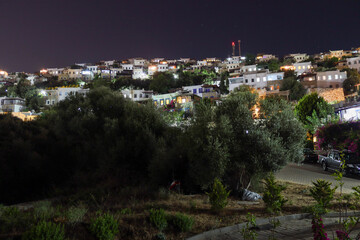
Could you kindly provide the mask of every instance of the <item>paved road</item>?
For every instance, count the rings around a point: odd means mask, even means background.
[[[321,166],[317,164],[304,164],[300,165],[296,164],[289,164],[278,172],[275,175],[278,180],[281,180],[300,184],[312,186],[312,181],[316,181],[318,179],[323,179],[333,183],[334,184],[338,184],[332,175],[330,175],[334,172],[330,172],[322,170]],[[343,177],[344,184],[343,189],[343,193],[349,193],[354,191],[350,188],[357,186],[360,186],[360,177],[355,176]]]

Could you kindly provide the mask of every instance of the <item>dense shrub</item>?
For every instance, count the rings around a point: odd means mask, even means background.
[[[186,215],[180,213],[176,213],[175,215],[171,217],[171,223],[176,229],[177,230],[183,232],[187,232],[191,230],[193,226],[194,222],[194,220],[193,218]]]
[[[229,190],[228,192],[219,179],[215,179],[213,184],[211,192],[206,194],[209,196],[209,200],[211,205],[211,208],[214,210],[220,210],[224,208],[228,203],[227,199],[230,193],[230,192]]]
[[[54,208],[52,206],[50,201],[48,201],[44,200],[46,201],[41,201],[34,203],[34,207],[33,214],[36,220],[48,220],[54,217],[56,213]]]
[[[21,211],[16,207],[3,207],[1,208],[0,209],[0,233],[7,233],[12,232],[21,231],[33,222],[34,220],[30,213]]]
[[[65,238],[65,233],[64,228],[62,225],[51,223],[53,222],[40,221],[37,225],[33,226],[30,230],[23,235],[22,239],[25,240],[64,240]]]
[[[163,231],[167,226],[167,221],[165,211],[162,209],[150,209],[149,214],[150,214],[149,217],[150,221],[158,230]]]
[[[89,229],[90,229],[91,233],[97,237],[97,239],[102,240],[114,240],[116,236],[119,232],[119,223],[115,220],[113,216],[107,213],[102,215],[91,221]]]

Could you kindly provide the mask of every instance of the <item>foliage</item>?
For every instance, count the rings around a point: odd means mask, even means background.
[[[166,72],[156,72],[153,76],[149,88],[154,91],[159,93],[160,94],[168,93],[168,90],[174,87],[175,81],[173,74]]]
[[[108,213],[99,216],[95,219],[91,221],[89,229],[90,229],[91,233],[97,237],[97,239],[102,240],[114,240],[116,236],[119,232],[119,223],[115,220],[113,216]]]
[[[40,220],[48,220],[54,217],[55,215],[55,209],[51,206],[51,202],[46,200],[42,201],[41,201],[34,203],[34,209],[33,214],[35,219]]]
[[[334,194],[337,188],[338,187],[331,188],[331,183],[327,181],[320,179],[319,179],[315,182],[313,182],[313,186],[314,185],[310,190],[311,196],[316,200],[317,204],[324,208],[325,209],[327,208],[334,197]]]
[[[150,221],[158,230],[163,231],[167,226],[167,221],[165,211],[162,209],[150,209],[149,212],[150,215],[149,216]]]
[[[346,69],[347,75],[347,79],[344,80],[343,84],[344,94],[347,95],[355,92],[356,88],[355,84],[356,85],[360,83],[360,76],[359,72],[355,69]]]
[[[33,222],[33,218],[32,217],[28,212],[24,212],[20,211],[17,207],[0,207],[0,233],[6,233],[20,231],[26,227]]]
[[[230,193],[230,191],[227,191],[226,187],[224,186],[223,185],[219,179],[215,178],[212,188],[210,193],[207,193],[211,206],[212,209],[218,211],[218,210],[222,210],[228,203],[227,199]]]
[[[220,91],[222,94],[226,94],[230,92],[228,90],[229,86],[229,82],[228,78],[229,76],[229,72],[225,71],[227,72],[222,73],[220,77],[220,84],[219,89],[220,87]]]
[[[255,62],[256,56],[252,54],[246,54],[245,59],[245,64],[247,65],[251,65],[255,64]]]
[[[247,213],[247,221],[244,227],[242,228],[241,233],[242,236],[244,240],[256,240],[257,238],[257,234],[254,228],[256,228],[256,220],[255,216],[249,213]]]
[[[327,236],[327,234],[324,229],[323,220],[319,217],[314,217],[312,220],[312,228],[314,239],[315,240],[330,240]]]
[[[360,141],[360,122],[340,122],[336,123],[331,123],[319,128],[315,135],[317,138],[317,147],[320,149],[327,149],[331,148],[336,149],[347,149],[358,154],[360,149],[359,147]]]
[[[67,210],[66,214],[67,222],[71,225],[73,226],[77,224],[82,222],[88,210],[88,209],[83,206],[84,205],[79,205],[77,206],[72,206]]]
[[[264,179],[264,183],[265,187],[264,192],[263,199],[265,203],[268,212],[275,213],[281,212],[283,205],[287,202],[281,194],[282,191],[286,189],[287,188],[283,185],[277,183],[273,174],[271,173],[268,177]]]
[[[40,221],[37,225],[33,226],[30,230],[23,235],[22,239],[25,240],[50,240],[48,239],[55,240],[61,240],[65,239],[65,233],[64,228],[62,225],[51,223],[53,222]]]
[[[322,115],[323,114],[332,114],[334,111],[333,107],[327,103],[326,102],[326,101],[315,92],[310,94],[306,95],[302,98],[300,100],[296,106],[295,109],[296,114],[301,122],[305,125],[310,123],[307,117],[312,117],[314,110],[319,119],[320,116],[320,112],[323,111]]]
[[[193,218],[181,213],[176,213],[175,215],[171,217],[171,224],[179,231],[183,232],[187,232],[191,230],[193,226],[194,222],[194,220]]]
[[[290,100],[298,100],[302,98],[305,95],[306,91],[302,84],[298,81],[297,80],[295,76],[291,76],[289,77],[285,77],[282,82],[280,90],[282,91],[289,90],[290,90],[290,94],[289,96]]]
[[[325,102],[318,102],[317,105],[318,112],[315,111],[317,110],[313,110],[313,112],[311,116],[307,116],[307,118],[306,118],[308,122],[305,126],[305,127],[311,134],[315,134],[316,130],[320,127],[330,123],[335,123],[339,121],[339,117],[335,115],[333,109],[330,105]]]

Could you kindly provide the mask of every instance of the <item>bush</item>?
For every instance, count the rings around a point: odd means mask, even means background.
[[[34,210],[33,214],[35,218],[35,219],[42,220],[47,220],[53,218],[55,215],[55,210],[51,205],[51,203],[52,202],[44,200],[46,201],[41,201],[34,203]]]
[[[171,220],[172,225],[179,231],[183,232],[187,232],[191,230],[193,226],[194,222],[194,220],[193,218],[186,215],[180,213],[176,213],[175,216],[172,217]]]
[[[224,187],[220,180],[216,178],[214,181],[213,187],[211,192],[206,194],[209,196],[209,199],[212,209],[217,211],[222,209],[228,204],[227,199],[230,193],[230,191],[228,191],[227,192],[226,187]]]
[[[55,224],[51,222],[41,221],[41,222],[34,226],[27,232],[23,235],[22,240],[61,240],[65,239],[65,234],[64,227],[61,225]]]
[[[83,221],[83,219],[88,210],[84,206],[80,205],[78,206],[73,206],[69,208],[66,214],[66,217],[69,224],[74,226],[75,225]]]
[[[272,213],[276,213],[281,212],[283,205],[287,202],[281,194],[282,191],[286,189],[286,187],[282,185],[277,183],[273,174],[271,173],[268,177],[264,179],[265,189],[263,199],[265,203],[267,211],[271,212]]]
[[[161,231],[165,229],[167,226],[167,222],[165,212],[163,209],[150,209],[150,221],[157,229]]]
[[[325,209],[329,206],[330,203],[334,196],[335,190],[336,192],[337,187],[331,188],[331,184],[332,185],[330,182],[323,180],[319,179],[315,182],[312,182],[314,186],[310,189],[310,193],[313,198],[315,199],[319,206],[320,206]]]
[[[119,232],[119,223],[115,220],[113,216],[108,213],[98,217],[90,223],[90,230],[92,234],[96,236],[99,240],[114,240],[116,236]]]
[[[2,207],[2,209],[0,209],[0,233],[7,233],[12,232],[21,231],[33,222],[33,218],[30,214],[26,212],[22,212],[16,207]]]

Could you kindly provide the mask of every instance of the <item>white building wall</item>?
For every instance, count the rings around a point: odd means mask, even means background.
[[[359,73],[360,71],[360,55],[359,57],[349,58],[347,59],[347,63],[350,69],[351,68],[356,69]]]
[[[295,72],[297,75],[298,76],[304,73],[311,72],[312,66],[311,62],[303,62],[301,63],[294,63],[293,65],[295,68]]]

